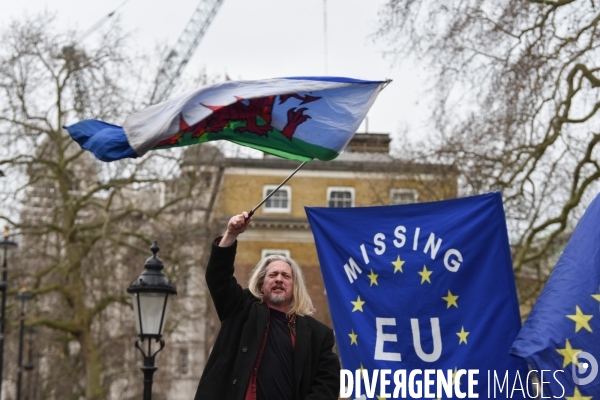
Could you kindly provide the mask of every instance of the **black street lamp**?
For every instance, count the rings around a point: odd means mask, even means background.
[[[23,358],[23,343],[25,328],[24,330],[25,312],[25,305],[26,301],[31,300],[32,296],[27,292],[24,286],[20,291],[15,297],[20,303],[20,322],[19,339],[18,358],[17,381],[17,393],[16,400],[21,400],[22,384]]]
[[[28,363],[23,366],[23,370],[30,372],[35,369],[34,360],[34,337],[36,332],[35,327],[31,326],[24,329],[27,337],[28,346]],[[29,376],[28,377],[28,385],[26,382],[25,387],[27,388],[24,396],[25,400],[29,400],[36,399],[37,397],[35,392],[37,388],[35,383],[33,374],[29,373],[25,375]]]
[[[132,296],[138,338],[135,345],[144,357],[144,364],[141,368],[144,374],[144,391],[143,400],[151,400],[152,392],[153,374],[157,369],[154,364],[154,358],[164,347],[164,341],[162,337],[168,314],[170,300],[171,296],[177,294],[176,288],[164,274],[162,270],[164,266],[162,260],[156,255],[160,248],[155,240],[150,249],[154,255],[146,260],[144,272],[131,284],[127,290]],[[159,344],[159,348],[152,354],[152,340]],[[144,351],[140,344],[144,345],[147,338],[147,352]]]
[[[35,327],[31,326],[27,328],[25,328],[25,329],[28,339],[27,338],[28,344],[28,364],[24,365],[24,369],[27,371],[31,371],[35,369],[33,355],[33,351],[34,345],[33,347],[34,337],[36,332]]]
[[[0,283],[0,291],[2,292],[2,296],[0,308],[0,398],[2,398],[3,370],[4,340],[5,334],[5,321],[6,305],[7,283],[8,257],[13,250],[17,248],[17,244],[9,239],[9,230],[8,226],[5,226],[3,239],[0,243],[0,249],[3,253],[2,281]]]

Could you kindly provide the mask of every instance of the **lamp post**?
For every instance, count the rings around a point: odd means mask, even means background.
[[[155,240],[150,249],[154,255],[147,259],[144,266],[145,270],[130,286],[127,290],[132,296],[138,338],[135,345],[144,357],[144,364],[141,368],[144,374],[144,389],[143,400],[151,400],[152,392],[153,375],[157,368],[154,364],[154,358],[164,347],[164,341],[162,337],[168,314],[171,295],[177,295],[176,288],[162,272],[164,266],[162,260],[156,255],[160,248]],[[159,349],[152,353],[152,340],[159,344]],[[145,353],[143,347],[148,347]]]
[[[2,281],[0,283],[0,290],[2,293],[2,297],[0,307],[0,400],[2,397],[3,367],[4,344],[6,303],[8,259],[10,254],[17,246],[17,244],[9,239],[9,227],[5,225],[3,239],[0,243],[0,249],[3,254]]]
[[[35,327],[31,326],[27,328],[25,328],[25,333],[27,334],[28,340],[27,338],[28,344],[28,364],[25,365],[24,368],[27,371],[31,371],[35,369],[34,362],[33,349],[33,345],[34,337],[36,332]]]
[[[18,358],[17,381],[17,391],[16,400],[21,400],[22,384],[23,358],[23,341],[24,337],[25,305],[26,301],[31,300],[32,296],[27,292],[24,286],[17,295],[15,300],[18,300],[20,304],[20,322],[19,339]]]
[[[36,332],[34,326],[29,327],[24,329],[27,336],[28,348],[28,363],[23,366],[24,370],[29,372],[35,370],[34,361],[34,347],[33,343],[34,341],[34,337]],[[26,374],[29,376],[28,381],[28,385],[26,384],[27,392],[26,390],[25,399],[30,400],[37,398],[35,395],[34,390],[36,390],[36,385],[32,382],[33,378],[30,374]]]

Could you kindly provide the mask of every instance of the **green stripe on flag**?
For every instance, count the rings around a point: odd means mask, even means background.
[[[267,135],[263,136],[248,132],[235,132],[235,123],[233,127],[226,127],[222,131],[205,133],[200,137],[194,138],[192,133],[187,133],[182,136],[176,144],[157,147],[153,149],[168,148],[185,146],[217,140],[227,140],[231,142],[256,149],[271,154],[285,158],[301,161],[309,161],[315,158],[324,161],[328,161],[336,158],[339,154],[333,150],[300,140],[293,137],[290,141],[279,131],[273,128]]]

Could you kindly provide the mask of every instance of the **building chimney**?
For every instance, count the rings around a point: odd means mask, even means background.
[[[377,153],[382,153],[389,154],[389,144],[391,140],[389,134],[369,133],[356,133],[346,148],[347,152]]]

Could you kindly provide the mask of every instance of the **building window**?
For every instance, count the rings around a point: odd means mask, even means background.
[[[184,375],[188,374],[189,370],[189,356],[188,349],[186,348],[184,349],[180,349],[179,352],[179,358],[178,362],[179,366],[179,371],[181,375]]]
[[[200,184],[202,188],[210,188],[212,183],[212,174],[208,172],[206,172],[202,174],[200,180]]]
[[[284,249],[262,249],[261,254],[261,259],[272,255],[282,255],[288,258],[290,258],[290,250]]]
[[[329,187],[327,190],[327,201],[328,207],[354,207],[354,188],[348,187]]]
[[[264,205],[264,213],[291,213],[291,186],[282,186],[278,191],[274,193],[272,197],[267,200]],[[263,188],[263,198],[264,198],[273,192],[277,187],[277,185],[265,185]]]
[[[187,295],[189,291],[189,286],[191,275],[190,277],[190,272],[187,272],[182,275],[180,285],[178,285],[179,293],[181,295]]]
[[[391,201],[391,205],[403,204],[407,204],[416,203],[418,200],[418,194],[417,190],[411,189],[393,189],[390,191]]]

